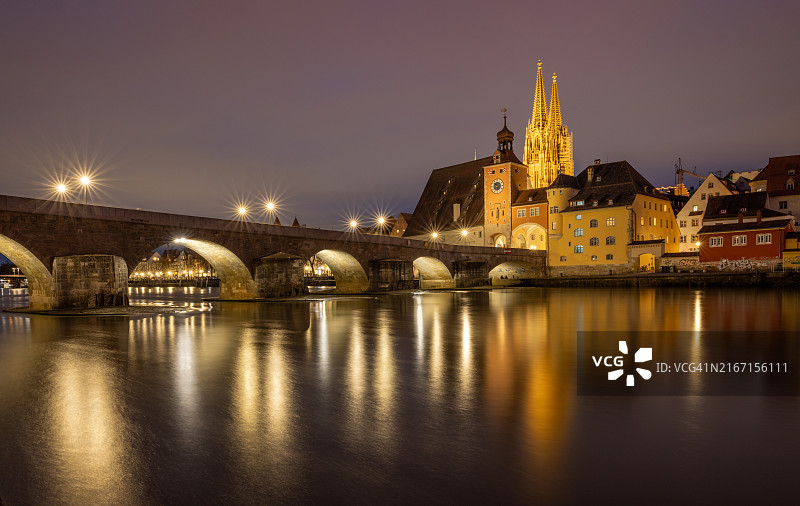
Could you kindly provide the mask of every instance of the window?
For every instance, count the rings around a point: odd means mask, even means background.
[[[693,213],[694,212],[699,210],[699,206],[698,205],[694,205],[692,209]]]
[[[701,200],[706,200],[706,195],[707,194],[703,193],[701,195]]]
[[[595,179],[597,181],[595,182],[600,182],[601,180],[601,175],[597,175]]]
[[[614,226],[615,224],[615,218],[613,217],[609,217],[611,218],[607,218],[606,222],[606,226]]]
[[[720,212],[720,214],[726,214],[727,212],[727,210],[725,209],[721,209]]]
[[[679,227],[681,228],[686,227],[686,220],[681,220],[679,223]]]
[[[788,180],[786,184],[786,189],[789,190],[793,190],[795,186],[795,182],[791,180]]]
[[[537,207],[535,207],[530,209],[530,216],[539,216],[539,208]]]
[[[641,217],[640,220],[640,225],[643,226],[644,226],[644,217]]]
[[[708,188],[712,188],[714,187],[714,183],[711,181],[709,181],[707,186]]]
[[[495,170],[489,170],[489,174],[491,175],[495,174]]]
[[[606,245],[615,245],[615,237],[613,236],[607,236],[606,239]]]
[[[574,248],[574,253],[583,253],[583,246],[581,245],[576,245]]]
[[[597,202],[596,200],[592,202],[593,207],[597,207],[598,205],[598,200]]]
[[[560,262],[561,261],[563,262],[567,260],[567,257],[565,256],[561,256],[560,258]]]
[[[519,173],[519,168],[515,168],[515,173]]]
[[[598,246],[599,244],[599,238],[595,237],[591,237],[590,240],[589,245],[592,246]]]
[[[790,176],[795,175],[795,169],[792,169],[788,170],[788,173]]]
[[[581,214],[577,214],[575,217],[576,220],[580,220],[582,219],[582,215]]]
[[[691,235],[691,241],[693,242],[697,242],[698,238],[698,235]]]
[[[772,233],[767,233],[763,234],[757,234],[757,244],[771,244],[772,242]]]
[[[710,247],[722,247],[724,243],[723,238],[724,237],[718,236],[714,237],[711,237],[709,243]]]
[[[591,220],[590,221],[590,228],[597,228],[598,226],[598,220],[594,219],[593,219]]]
[[[556,230],[557,227],[556,222],[552,222],[551,228],[552,230]]]
[[[779,201],[779,209],[787,209],[788,201]]]
[[[552,206],[550,209],[550,213],[553,214],[555,214],[559,212],[559,207],[557,206]]]
[[[680,238],[680,243],[686,243],[686,237],[685,235],[681,235]]]
[[[584,205],[584,201],[580,200],[578,201],[576,201],[575,204],[577,206],[582,206]]]
[[[597,255],[592,255],[591,258],[592,261],[597,261],[598,258]]]
[[[613,201],[614,203],[613,199],[609,199],[608,201],[608,205],[613,205]]]
[[[741,207],[739,211],[742,213],[747,213],[747,208],[745,207]]]
[[[735,246],[743,246],[747,244],[747,236],[745,235],[739,235],[737,236],[733,236],[732,241],[732,245]]]
[[[574,236],[577,237],[583,236],[583,229],[581,228],[577,228],[574,232]]]
[[[691,222],[692,227],[700,226],[699,225],[699,219],[692,219]]]
[[[520,218],[526,217],[526,209],[518,209],[517,212],[517,217]]]
[[[607,254],[606,256],[606,260],[613,260],[613,254]]]

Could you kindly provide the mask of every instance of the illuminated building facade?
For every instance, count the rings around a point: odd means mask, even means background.
[[[549,186],[556,178],[559,173],[574,175],[573,148],[573,135],[562,122],[556,77],[554,73],[551,95],[550,107],[548,112],[544,90],[541,63],[541,59],[538,63],[537,77],[532,116],[528,123],[526,130],[523,158],[523,162],[527,167],[531,188],[541,188]]]

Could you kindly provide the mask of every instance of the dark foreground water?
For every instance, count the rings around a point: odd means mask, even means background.
[[[170,316],[69,318],[0,313],[0,496],[3,504],[189,504],[576,503],[770,503],[797,501],[797,462],[800,457],[800,397],[751,396],[589,397],[576,395],[576,334],[582,330],[800,330],[800,293],[766,291],[533,289],[405,294],[254,304],[202,304],[203,289],[132,292],[137,303],[175,303],[188,312]],[[20,297],[4,296],[4,305],[20,305]]]

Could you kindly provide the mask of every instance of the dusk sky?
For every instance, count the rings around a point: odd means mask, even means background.
[[[521,158],[525,125],[531,113],[538,58],[542,60],[549,103],[551,75],[557,73],[563,121],[573,133],[576,174],[596,158],[611,161],[626,159],[656,185],[673,185],[676,159],[699,172],[760,169],[771,156],[800,154],[800,43],[797,30],[800,2],[580,2],[204,2],[6,1],[0,9],[0,171],[3,194],[44,198],[48,179],[78,163],[91,165],[102,185],[96,204],[226,218],[238,197],[257,205],[270,190],[280,197],[284,225],[296,216],[307,226],[339,228],[349,212],[412,212],[431,170],[492,154],[504,107],[509,109],[509,127],[516,133],[515,150]]]

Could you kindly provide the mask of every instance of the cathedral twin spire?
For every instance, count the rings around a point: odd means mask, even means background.
[[[539,59],[532,116],[527,125],[523,161],[528,167],[529,184],[533,188],[548,187],[561,171],[571,176],[574,172],[572,135],[562,123],[556,76],[554,73],[549,112],[546,103],[542,74],[542,63]]]

